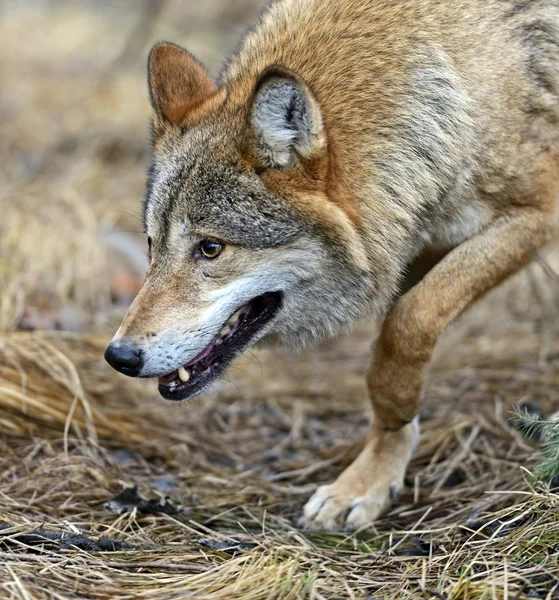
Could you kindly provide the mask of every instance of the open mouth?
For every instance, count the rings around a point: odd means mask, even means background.
[[[281,306],[282,296],[281,292],[269,292],[253,299],[236,312],[225,324],[219,333],[202,352],[188,363],[169,375],[159,378],[159,392],[164,399],[175,401],[184,400],[198,393],[221,374],[235,357],[242,353],[246,349],[261,330],[277,313]]]

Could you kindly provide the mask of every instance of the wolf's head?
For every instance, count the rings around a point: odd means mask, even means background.
[[[181,400],[196,394],[217,377],[237,355],[262,337],[299,345],[342,331],[369,309],[374,295],[364,282],[371,280],[357,221],[329,196],[329,182],[332,178],[326,130],[318,101],[304,81],[282,67],[270,67],[249,81],[234,81],[218,87],[189,53],[173,44],[163,43],[154,46],[149,59],[149,84],[153,112],[153,155],[144,209],[145,226],[149,245],[150,264],[145,282],[105,355],[113,367],[130,376],[159,377],[159,391],[166,399]]]

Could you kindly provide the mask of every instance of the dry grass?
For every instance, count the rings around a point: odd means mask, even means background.
[[[439,345],[423,412],[423,436],[399,502],[370,530],[351,534],[307,534],[294,527],[303,503],[317,484],[334,478],[351,459],[368,427],[363,376],[375,327],[363,325],[351,335],[295,357],[286,352],[257,351],[240,359],[212,392],[179,408],[157,399],[152,384],[128,380],[113,373],[102,361],[104,346],[141,276],[143,243],[137,213],[143,185],[146,107],[143,74],[144,49],[152,39],[168,38],[186,42],[213,66],[258,2],[229,3],[216,0],[206,4],[167,2],[146,40],[123,42],[137,21],[139,3],[99,4],[94,11],[61,2],[54,8],[31,2],[25,10],[8,1],[0,5],[1,67],[7,91],[1,100],[0,173],[0,458],[0,598],[195,598],[220,599],[422,598],[516,600],[559,598],[559,494],[530,476],[541,458],[536,440],[524,439],[515,426],[511,408],[529,403],[547,416],[559,407],[558,283],[545,267],[535,265],[487,299],[451,329]],[[144,498],[169,500],[179,511],[145,512],[146,502],[121,515],[105,504],[125,488],[135,484]],[[551,251],[546,261],[559,272],[559,251]],[[55,327],[75,332],[43,331]]]

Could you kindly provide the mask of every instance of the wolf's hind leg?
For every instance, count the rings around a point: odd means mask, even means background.
[[[417,415],[427,369],[436,342],[442,331],[472,303],[528,262],[553,235],[555,228],[554,206],[551,202],[548,208],[523,207],[498,218],[486,229],[453,250],[414,287],[399,299],[385,320],[377,343],[368,377],[368,387],[375,414],[373,424],[361,453],[334,483],[319,488],[305,506],[301,525],[309,528],[334,530],[345,527],[357,528],[371,524],[388,505],[391,497],[403,484],[405,471],[419,438]]]

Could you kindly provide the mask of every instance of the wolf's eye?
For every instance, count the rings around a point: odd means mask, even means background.
[[[209,259],[215,259],[222,252],[224,245],[218,242],[203,240],[200,244],[199,248],[200,252],[204,258]]]

